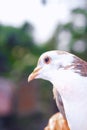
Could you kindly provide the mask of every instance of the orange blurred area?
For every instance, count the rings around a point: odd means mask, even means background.
[[[45,128],[44,130],[70,130],[67,122],[64,118],[61,113],[57,113],[55,114],[51,117],[50,118],[48,124]]]

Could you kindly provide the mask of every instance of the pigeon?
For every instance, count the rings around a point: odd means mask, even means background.
[[[38,61],[37,66],[28,78],[28,80],[29,82],[34,79],[42,79],[47,80],[51,82],[53,86],[54,98],[55,96],[57,106],[59,107],[60,111],[66,119],[68,123],[70,130],[87,130],[87,91],[87,62],[76,56],[68,52],[56,50],[51,50],[53,51],[48,51],[43,53],[40,57]]]

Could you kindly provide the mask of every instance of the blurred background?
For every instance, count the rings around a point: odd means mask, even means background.
[[[42,53],[46,51],[55,49],[64,50],[75,54],[83,59],[87,60],[87,0],[29,0],[13,0],[15,1],[9,0],[0,1],[0,130],[43,130],[47,123],[50,116],[57,112],[58,110],[56,107],[52,92],[52,85],[47,81],[39,80],[35,80],[30,83],[27,82],[27,78],[32,71],[36,65],[39,57]]]

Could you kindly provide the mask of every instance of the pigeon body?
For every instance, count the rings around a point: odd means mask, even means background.
[[[39,59],[37,66],[28,79],[29,81],[31,80],[40,78],[43,79],[50,81],[53,85],[53,86],[56,91],[55,95],[57,106],[60,102],[58,97],[61,97],[63,109],[60,107],[58,107],[64,111],[59,111],[62,112],[66,119],[67,119],[70,130],[87,130],[87,62],[86,62],[83,60],[74,55],[67,52],[54,50],[55,51],[49,51],[42,54]],[[61,96],[58,96],[59,95]]]

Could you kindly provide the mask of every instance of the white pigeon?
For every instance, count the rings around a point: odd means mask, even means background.
[[[49,51],[42,54],[39,59],[37,66],[28,78],[28,81],[32,81],[31,80],[40,78],[43,79],[50,81],[53,85],[54,90],[57,90],[54,93],[56,100],[57,105],[59,105],[59,104],[62,99],[63,104],[62,104],[64,108],[62,109],[61,105],[60,108],[60,110],[66,118],[67,119],[70,130],[87,130],[87,62],[74,55],[64,51],[52,50],[54,51]]]

